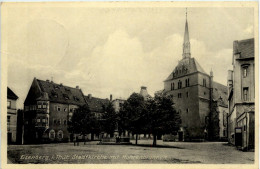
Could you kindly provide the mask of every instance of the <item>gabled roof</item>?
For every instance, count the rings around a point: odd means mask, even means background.
[[[60,103],[67,104],[84,105],[86,102],[83,94],[81,90],[77,88],[67,87],[69,86],[64,86],[60,84],[57,84],[53,82],[45,81],[37,79],[37,81],[41,90],[41,97],[38,99],[44,99],[49,98],[49,101],[54,102]],[[46,94],[43,93],[48,93]]]
[[[213,82],[213,100],[218,101],[218,104],[222,106],[227,107],[228,105],[228,87],[219,83],[215,82]]]
[[[254,38],[250,39],[249,39],[238,41],[234,41],[234,46],[233,48],[234,54],[240,54],[240,58],[253,58],[254,56]]]
[[[8,86],[7,89],[7,97],[8,99],[17,100],[18,98],[18,97]]]
[[[181,76],[196,72],[206,73],[200,65],[196,60],[195,58],[184,58],[186,59],[182,59],[175,68],[172,72],[167,78],[165,81],[167,81]]]
[[[109,100],[107,99],[103,99],[90,96],[85,96],[85,99],[90,109],[90,111],[95,112],[103,112],[103,106],[107,106],[109,104]]]

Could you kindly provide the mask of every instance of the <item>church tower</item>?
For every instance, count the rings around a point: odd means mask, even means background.
[[[191,56],[190,49],[189,32],[188,28],[187,13],[187,7],[186,10],[186,17],[185,30],[184,35],[183,50],[183,55],[182,53],[183,59],[188,58],[192,57]]]
[[[216,136],[224,132],[219,130],[218,131],[218,112],[221,112],[228,107],[221,103],[216,101],[221,100],[218,98],[226,98],[228,94],[225,94],[227,87],[213,81],[213,72],[211,71],[210,75],[206,73],[194,57],[191,58],[189,33],[187,15],[187,8],[186,10],[186,18],[184,32],[184,36],[182,58],[177,64],[173,70],[164,82],[164,88],[163,92],[167,94],[172,96],[173,103],[175,108],[180,114],[182,122],[181,126],[178,132],[175,131],[175,135],[177,133],[179,141],[183,141],[202,140],[210,138],[208,136],[216,138]],[[217,125],[212,127],[213,122]],[[222,116],[219,116],[221,122],[222,118],[223,120]],[[223,107],[219,107],[220,103]]]

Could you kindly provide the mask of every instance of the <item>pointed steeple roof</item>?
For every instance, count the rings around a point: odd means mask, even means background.
[[[186,11],[186,17],[185,30],[184,35],[183,50],[183,59],[188,58],[192,57],[191,56],[190,52],[190,48],[189,33],[188,28],[187,13],[187,8]]]

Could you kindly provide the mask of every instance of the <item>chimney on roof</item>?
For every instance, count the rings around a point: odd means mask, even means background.
[[[112,94],[110,94],[110,101],[112,101]]]
[[[142,86],[141,85],[141,90],[146,90],[147,88],[148,87]]]
[[[140,94],[144,97],[146,97],[148,95],[147,88],[148,87],[142,86],[141,87]]]
[[[50,82],[48,78],[46,81],[49,82]]]
[[[79,89],[79,86],[76,86],[76,89]]]
[[[88,94],[88,98],[91,99],[92,98],[92,94]]]

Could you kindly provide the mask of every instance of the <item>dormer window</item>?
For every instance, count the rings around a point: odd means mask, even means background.
[[[74,100],[77,101],[79,101],[79,99],[75,96],[74,95]]]
[[[66,101],[67,99],[68,101],[69,97],[67,94],[63,94],[63,98],[64,97]]]
[[[51,93],[53,97],[57,98],[58,97],[57,93],[53,90],[52,89]]]

